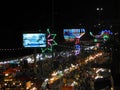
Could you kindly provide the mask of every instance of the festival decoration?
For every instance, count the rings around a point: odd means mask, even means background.
[[[94,42],[97,42],[99,38],[100,39],[103,39],[103,41],[107,41],[109,38],[109,36],[113,34],[110,30],[102,30],[99,35],[95,35],[91,32],[90,31],[90,35],[94,37],[94,39],[95,37]]]
[[[47,43],[47,47],[45,48],[41,48],[42,52],[43,53],[48,50],[51,51],[52,51],[53,46],[57,45],[57,42],[54,40],[56,36],[56,34],[49,33],[51,32],[49,31],[51,30],[47,29],[47,34],[48,32],[47,37],[47,41],[46,41]]]
[[[104,33],[102,37],[104,41],[107,41],[109,39],[110,35],[114,34],[109,30],[101,30],[103,31],[100,31]]]
[[[75,55],[78,55],[80,52],[80,39],[85,33],[85,29],[80,29],[80,34],[76,34],[75,38],[76,36],[75,41]]]
[[[80,45],[77,45],[76,43],[75,48],[75,55],[78,55],[80,52]]]

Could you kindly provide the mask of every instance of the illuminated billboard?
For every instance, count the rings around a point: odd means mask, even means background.
[[[77,38],[81,39],[80,38],[85,34],[85,29],[81,28],[83,29],[64,29],[63,32],[64,37],[65,41],[70,42],[74,42],[76,39]]]
[[[29,48],[34,47],[46,47],[46,34],[42,33],[23,33],[22,37],[23,39],[23,47],[31,47]]]

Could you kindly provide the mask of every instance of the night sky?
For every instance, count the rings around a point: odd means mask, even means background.
[[[41,0],[38,2],[10,2],[2,2],[0,6],[0,26],[0,38],[1,42],[0,44],[0,48],[13,48],[22,47],[22,33],[25,32],[34,32],[38,31],[45,32],[47,28],[52,28],[51,32],[57,34],[57,38],[56,36],[57,41],[62,42],[63,42],[63,29],[66,28],[76,28],[85,27],[87,31],[90,31],[92,25],[97,23],[99,19],[107,22],[115,20],[118,20],[118,15],[119,17],[118,10],[119,12],[118,7],[119,3],[117,1],[113,0],[82,0],[58,0],[60,1],[56,0]],[[104,9],[99,16],[98,12],[96,10],[97,7],[103,8]]]

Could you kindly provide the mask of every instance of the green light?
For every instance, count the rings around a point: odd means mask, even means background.
[[[94,39],[94,42],[98,42],[98,40],[96,39]]]
[[[91,37],[93,35],[91,31],[90,33]]]
[[[52,50],[53,46],[57,45],[56,41],[54,40],[56,36],[56,34],[51,34],[49,29],[47,29],[47,34],[48,32],[47,39],[47,47],[45,48],[41,48],[42,52],[43,53],[48,50],[52,52]]]
[[[110,37],[108,35],[104,35],[103,38],[104,39],[108,39]]]

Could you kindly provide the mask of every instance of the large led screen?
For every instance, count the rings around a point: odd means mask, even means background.
[[[71,42],[75,41],[76,38],[80,38],[82,34],[86,33],[85,32],[85,29],[64,29],[63,32],[64,37],[65,41]]]
[[[46,47],[46,34],[42,33],[24,33],[23,36],[23,47]]]

